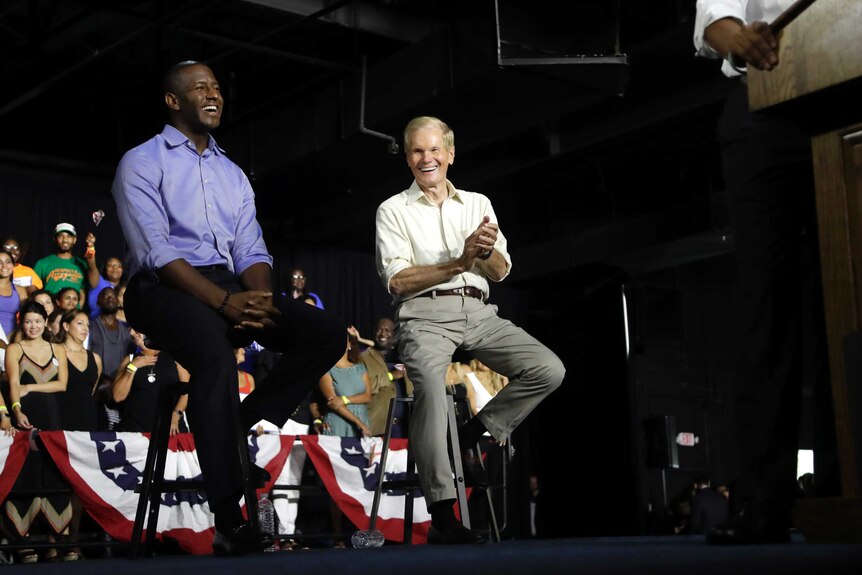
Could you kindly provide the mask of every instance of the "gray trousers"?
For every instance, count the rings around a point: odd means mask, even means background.
[[[565,372],[563,364],[553,352],[513,323],[498,317],[496,306],[486,304],[475,298],[457,296],[417,297],[401,304],[396,313],[397,328],[395,338],[407,373],[414,385],[414,410],[410,423],[409,437],[413,445],[420,480],[427,504],[457,497],[448,453],[447,434],[448,409],[445,380],[446,370],[457,347],[467,351],[493,370],[509,378],[509,382],[477,415],[490,433],[499,441],[505,440],[527,415],[562,382]]]

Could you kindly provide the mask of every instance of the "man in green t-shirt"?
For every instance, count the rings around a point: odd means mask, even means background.
[[[85,294],[83,290],[88,272],[88,264],[81,258],[73,255],[72,250],[76,244],[77,236],[75,228],[71,223],[60,223],[54,228],[55,240],[57,247],[57,253],[42,258],[36,262],[34,269],[44,284],[44,288],[55,294],[67,286],[75,288],[79,293],[80,301],[84,301]]]

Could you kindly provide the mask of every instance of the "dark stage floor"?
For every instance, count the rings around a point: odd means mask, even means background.
[[[714,547],[706,545],[700,537],[620,537],[616,538],[595,538],[505,541],[498,544],[450,547],[430,546],[387,546],[377,549],[320,549],[287,551],[224,559],[207,556],[164,556],[135,561],[123,558],[84,560],[74,563],[21,566],[15,570],[30,573],[62,573],[68,575],[110,575],[157,574],[212,575],[241,573],[245,575],[304,574],[389,574],[412,575],[422,574],[453,575],[515,574],[520,575],[563,573],[594,574],[732,574],[859,574],[862,570],[862,545],[806,543],[800,540],[784,545],[737,547]]]

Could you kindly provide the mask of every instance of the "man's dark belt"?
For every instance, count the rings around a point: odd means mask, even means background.
[[[479,289],[471,286],[467,286],[462,288],[457,288],[445,290],[434,290],[420,294],[415,297],[428,297],[451,296],[463,296],[476,298],[480,300],[484,300],[483,292]]]
[[[219,270],[228,271],[229,269],[227,265],[221,264],[210,264],[212,265],[196,266],[195,265],[195,269],[200,270]]]
[[[195,269],[201,272],[207,272],[216,270],[223,271],[228,271],[228,267],[223,264],[213,264],[206,266],[195,266]]]

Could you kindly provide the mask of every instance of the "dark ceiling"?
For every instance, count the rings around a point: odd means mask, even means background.
[[[169,64],[189,58],[208,62],[219,77],[228,106],[216,139],[253,179],[260,216],[268,236],[289,242],[322,243],[373,253],[373,214],[380,201],[410,185],[410,177],[402,153],[392,153],[405,123],[416,114],[439,115],[455,129],[457,160],[449,174],[455,185],[491,196],[513,252],[521,252],[515,282],[601,260],[631,270],[655,268],[726,251],[714,126],[726,88],[714,63],[697,60],[692,44],[693,2],[682,0],[517,1],[513,0],[364,1],[286,0],[128,1],[6,0],[0,6],[0,160],[48,169],[110,176],[121,153],[159,131],[165,119],[159,86],[161,74]]]

